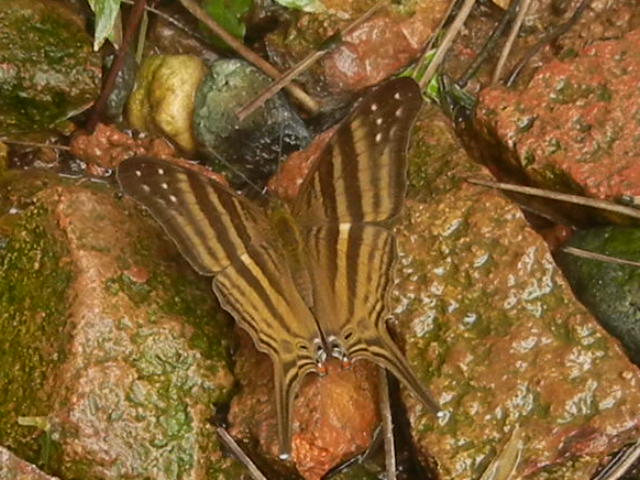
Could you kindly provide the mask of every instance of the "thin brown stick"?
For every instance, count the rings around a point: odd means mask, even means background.
[[[452,23],[448,29],[443,39],[435,53],[426,71],[422,77],[419,84],[421,89],[425,89],[435,74],[437,69],[444,59],[445,55],[451,46],[456,36],[459,32],[470,13],[476,1],[477,0],[465,0],[460,10]]]
[[[63,150],[72,150],[69,146],[54,144],[41,143],[24,141],[19,141],[0,138],[0,142],[8,144],[12,144],[29,147],[40,148],[49,148]]]
[[[555,28],[534,45],[518,63],[507,77],[504,83],[506,87],[511,87],[521,72],[537,52],[545,46],[558,38],[569,30],[579,19],[586,9],[590,4],[591,0],[582,0],[568,21]]]
[[[492,84],[496,84],[502,74],[503,69],[509,54],[513,46],[514,42],[532,2],[529,0],[522,0],[520,3],[517,15],[510,31],[506,42],[502,50],[492,78]]]
[[[216,431],[220,439],[233,453],[236,457],[247,469],[254,480],[267,480],[267,478],[263,475],[255,464],[225,429],[217,426]]]
[[[200,41],[204,43],[209,42],[205,36],[183,24],[168,14],[163,11],[151,6],[145,6],[145,10],[153,13],[174,26]],[[126,4],[133,5],[134,1],[132,0],[121,0],[121,2]]]
[[[631,469],[634,464],[640,457],[640,440],[618,454],[615,457],[593,480],[618,480]]]
[[[395,445],[393,431],[393,422],[390,403],[389,388],[386,369],[382,367],[378,367],[379,373],[379,388],[380,408],[382,420],[382,427],[384,439],[385,461],[386,475],[387,480],[396,480],[397,478],[396,470],[397,472]]]
[[[288,84],[296,77],[308,69],[323,56],[336,48],[336,47],[342,43],[326,41],[324,46],[308,55],[296,65],[283,74],[281,78],[266,88],[255,98],[239,110],[236,114],[239,121],[242,121],[257,109],[261,107],[268,99],[272,97]],[[389,0],[382,0],[374,5],[337,35],[342,38],[350,33],[368,19],[384,5]]]
[[[517,12],[522,0],[512,0],[510,3],[508,8],[502,17],[499,23],[481,49],[476,57],[456,83],[459,87],[464,88],[480,67],[492,53],[497,42],[500,37]]]
[[[92,132],[99,121],[101,117],[109,96],[114,88],[117,76],[124,64],[125,56],[129,49],[142,17],[145,10],[146,0],[136,0],[128,17],[122,43],[117,52],[99,97],[95,105],[86,127],[89,132]]]
[[[582,249],[575,247],[567,246],[561,248],[561,251],[576,256],[583,258],[609,263],[632,266],[636,267],[640,267],[640,262],[621,258]]]
[[[246,46],[234,36],[230,34],[216,22],[193,0],[180,0],[180,3],[195,17],[209,28],[212,32],[223,40],[234,50],[245,59],[260,69],[269,76],[277,80],[280,79],[282,74],[274,67]],[[290,94],[300,103],[302,107],[310,113],[315,114],[319,109],[318,103],[305,92],[304,90],[294,83],[291,83],[285,87]]]
[[[499,182],[495,182],[471,178],[466,180],[469,183],[502,190],[560,201],[617,213],[634,218],[640,218],[640,212],[638,209],[617,204],[608,201],[595,199],[582,196],[550,191],[538,188]]]

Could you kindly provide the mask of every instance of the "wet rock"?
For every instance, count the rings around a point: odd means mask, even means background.
[[[49,476],[39,470],[31,464],[22,460],[6,449],[0,446],[0,480],[56,480],[56,477]]]
[[[368,446],[379,421],[377,380],[379,369],[369,362],[359,361],[350,369],[344,370],[332,362],[328,364],[328,374],[323,377],[308,375],[302,384],[294,402],[293,415],[293,443],[292,462],[305,479],[318,480],[331,468],[365,450]],[[244,439],[257,438],[261,451],[271,458],[274,468],[282,468],[278,464],[277,426],[275,422],[275,406],[273,398],[273,364],[267,356],[257,351],[246,333],[241,332],[239,346],[236,357],[235,373],[241,384],[241,391],[233,400],[230,415],[233,435]]]
[[[482,168],[472,163],[451,135],[448,124],[432,110],[425,108],[414,130],[411,171],[412,186],[404,220],[396,230],[401,254],[394,297],[399,330],[406,342],[407,355],[416,372],[432,390],[444,409],[441,418],[427,412],[408,393],[405,397],[417,447],[424,460],[436,466],[440,479],[477,479],[511,435],[516,424],[520,427],[525,446],[516,472],[526,478],[587,479],[610,454],[638,437],[640,422],[640,372],[624,355],[617,341],[613,340],[575,298],[552,258],[544,241],[531,229],[518,208],[496,192],[464,183],[464,177],[487,175]]]
[[[310,84],[310,91],[323,90],[325,86],[334,91],[355,91],[376,84],[403,68],[418,57],[446,11],[449,2],[438,0],[424,0],[417,2],[401,2],[393,7],[385,9],[364,22],[352,32],[342,38],[340,46],[323,58],[302,80]],[[323,13],[290,12],[291,22],[284,22],[281,28],[267,37],[267,48],[272,60],[284,70],[303,58],[330,37],[346,27],[374,5],[375,1],[323,1],[328,10]]]
[[[227,366],[228,319],[214,303],[208,283],[194,274],[153,221],[142,217],[130,200],[117,200],[112,190],[71,186],[51,176],[42,177],[32,171],[25,174],[13,172],[4,175],[1,187],[0,230],[6,239],[0,251],[0,359],[4,365],[0,379],[0,442],[28,460],[37,461],[45,451],[52,452],[45,470],[65,478],[108,479],[211,479],[244,478],[238,465],[223,457],[211,423],[215,403],[227,400],[232,378]],[[22,416],[21,424],[40,425],[47,431],[17,423]]]
[[[92,134],[82,130],[76,132],[70,142],[71,153],[76,157],[87,164],[87,171],[91,174],[97,176],[107,176],[122,160],[135,156],[149,155],[162,158],[173,157],[177,155],[174,147],[165,138],[156,138],[149,136],[142,136],[135,138],[126,133],[119,130],[116,126],[98,123]]]
[[[138,66],[134,53],[128,50],[124,56],[123,64],[117,75],[113,89],[108,97],[105,107],[105,116],[114,121],[121,121],[126,104],[135,84],[136,73]],[[108,71],[111,67],[115,58],[115,54],[111,54],[105,61],[105,71]]]
[[[169,137],[188,153],[194,153],[196,146],[191,124],[194,111],[194,101],[197,89],[204,76],[206,68],[203,62],[198,57],[190,55],[158,55],[147,57],[141,66],[136,81],[136,86],[128,101],[127,116],[132,127],[144,131]]]
[[[301,119],[288,103],[284,94],[280,93],[267,101],[264,107],[254,112],[239,124],[235,113],[252,100],[271,83],[270,79],[248,63],[240,60],[219,60],[212,65],[197,93],[193,124],[196,137],[217,171],[226,171],[234,184],[243,184],[246,178],[254,183],[263,184],[274,172],[281,158],[285,158],[290,153],[305,147],[310,142],[310,135]]]
[[[188,25],[189,16],[184,14],[185,11],[174,5],[166,5],[166,10],[174,19],[178,19],[181,25],[186,25],[190,32],[178,27],[164,18],[157,15],[151,18],[150,23],[147,48],[151,48],[154,54],[159,54],[180,55],[185,54],[197,56],[209,64],[220,58],[218,54],[208,47],[205,42],[205,37],[200,34],[197,25]]]
[[[613,335],[620,340],[635,363],[640,365],[640,312],[637,299],[640,298],[640,270],[636,267],[583,258],[560,251],[558,259],[577,296],[596,316],[604,327]],[[629,260],[640,261],[640,228],[605,227],[577,232],[567,245],[590,251]]]
[[[598,41],[619,38],[640,24],[640,15],[636,0],[602,1],[589,1],[576,21],[571,20],[582,0],[539,0],[530,4],[521,29],[505,64],[501,80],[506,80],[524,57],[529,56],[537,43],[545,40],[550,32],[569,22],[572,26],[552,42],[546,41],[545,48],[539,48],[522,69],[515,84],[525,87],[533,75],[540,67],[557,58],[571,58],[588,45]],[[453,78],[459,79],[476,58],[494,29],[500,22],[505,12],[494,5],[499,3],[504,10],[510,2],[476,3],[462,30],[454,42],[445,62],[444,71]],[[476,92],[490,84],[501,51],[508,37],[505,32],[492,49],[468,84],[467,90]]]
[[[640,78],[636,73],[640,66],[640,30],[636,30],[621,39],[597,43],[585,49],[575,59],[555,60],[540,69],[526,89],[518,92],[499,87],[487,89],[481,94],[477,120],[489,144],[499,146],[503,166],[525,175],[531,182],[554,189],[574,191],[598,198],[613,198],[622,194],[635,195],[640,194],[640,131],[640,100],[636,93],[640,87]]]
[[[93,52],[91,39],[84,30],[82,22],[68,10],[56,2],[37,0],[13,0],[0,3],[0,104],[0,131],[2,135],[30,132],[38,132],[54,128],[63,121],[89,107],[98,95],[101,75],[99,55]]]

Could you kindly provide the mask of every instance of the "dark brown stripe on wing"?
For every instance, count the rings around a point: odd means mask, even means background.
[[[337,202],[334,175],[334,164],[331,157],[334,155],[336,149],[333,144],[329,143],[319,159],[319,167],[317,172],[315,189],[320,192],[320,200],[326,218],[337,218]]]
[[[343,207],[338,209],[340,213],[344,208],[348,214],[348,218],[351,223],[357,223],[362,221],[363,217],[363,198],[362,196],[361,173],[364,169],[362,164],[371,161],[366,158],[359,158],[355,149],[353,132],[352,128],[340,128],[336,134],[335,140],[336,146],[340,153],[341,163],[341,173],[339,177],[334,177],[334,181],[339,184],[343,193],[343,198],[338,197],[338,201],[344,202]]]

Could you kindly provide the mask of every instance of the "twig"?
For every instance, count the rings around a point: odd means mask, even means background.
[[[0,138],[0,142],[8,144],[13,144],[23,146],[38,148],[49,148],[63,150],[71,150],[71,147],[63,145],[42,143],[31,142],[23,141],[19,141]]]
[[[333,35],[323,43],[318,50],[313,52],[308,55],[296,65],[283,74],[281,78],[266,88],[255,98],[239,110],[236,114],[239,121],[242,121],[257,109],[261,107],[268,99],[272,97],[288,84],[296,77],[309,68],[318,60],[341,44],[339,41],[332,41],[334,38],[341,39],[350,33],[368,19],[385,4],[388,0],[382,0],[374,5],[345,29],[336,35]]]
[[[396,456],[393,429],[393,420],[391,410],[389,394],[389,388],[386,369],[379,366],[379,388],[380,408],[382,420],[382,427],[384,438],[385,462],[387,476],[387,480],[397,480],[396,472],[397,468],[396,463]]]
[[[589,5],[591,0],[582,0],[568,21],[560,25],[546,35],[530,49],[527,53],[518,63],[507,77],[505,81],[505,86],[510,87],[515,81],[523,69],[531,59],[541,48],[565,33],[575,24],[585,10]]]
[[[593,208],[614,212],[634,218],[640,218],[640,211],[635,208],[619,205],[608,201],[595,199],[582,196],[550,191],[538,188],[499,182],[495,182],[478,179],[467,179],[466,181],[470,183],[512,192],[551,199]]]
[[[236,457],[247,469],[254,480],[267,480],[267,478],[263,475],[255,464],[225,429],[221,427],[217,427],[216,430],[220,439],[233,453]]]
[[[423,89],[429,84],[437,69],[442,62],[453,41],[469,15],[476,1],[477,0],[465,0],[460,10],[451,25],[448,29],[441,43],[435,53],[427,69],[419,82],[420,88]]]
[[[508,8],[503,15],[499,23],[493,31],[474,60],[467,68],[463,75],[455,83],[462,88],[464,88],[483,63],[493,51],[495,45],[502,34],[515,15],[522,0],[513,0],[510,3]]]
[[[519,9],[515,20],[513,24],[506,42],[502,50],[492,78],[492,84],[496,84],[500,77],[506,61],[515,41],[517,35],[521,27],[527,13],[531,5],[531,0],[522,0],[519,5]]]
[[[599,253],[594,252],[582,249],[575,247],[567,246],[561,248],[561,251],[576,256],[583,258],[609,263],[632,266],[636,267],[640,267],[640,262],[621,258]]]
[[[146,0],[136,0],[129,15],[121,46],[117,51],[116,55],[105,82],[100,95],[97,101],[87,124],[87,131],[92,132],[99,121],[108,100],[109,96],[114,88],[117,76],[123,66],[126,53],[128,51],[145,9]]]
[[[207,38],[198,32],[191,29],[163,11],[151,6],[146,5],[145,8],[146,11],[151,12],[162,18],[164,20],[187,33],[191,36],[204,43],[208,43]],[[133,5],[134,0],[121,0],[121,2],[126,4]]]
[[[593,480],[618,480],[626,473],[640,456],[640,441],[637,442],[618,454]]]
[[[234,36],[230,34],[216,22],[193,0],[180,0],[180,3],[195,17],[209,28],[212,32],[223,40],[234,50],[245,59],[260,69],[269,76],[277,80],[281,78],[281,73],[274,67],[246,46]],[[285,87],[290,94],[310,113],[315,114],[319,109],[318,103],[298,86],[294,83],[291,83]]]

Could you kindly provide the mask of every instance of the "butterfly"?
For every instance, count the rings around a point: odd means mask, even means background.
[[[311,166],[294,201],[286,202],[273,198],[267,206],[258,205],[230,189],[188,168],[152,157],[136,157],[122,161],[117,170],[117,178],[123,191],[149,210],[194,269],[202,275],[211,276],[213,289],[221,304],[251,336],[258,350],[268,354],[273,363],[279,446],[282,458],[287,458],[291,450],[292,403],[301,380],[310,372],[322,373],[328,357],[338,358],[346,367],[353,360],[364,358],[387,368],[429,408],[438,412],[438,404],[414,374],[387,329],[388,299],[397,254],[395,239],[389,225],[401,213],[406,191],[406,155],[409,133],[422,102],[418,86],[410,78],[397,78],[386,82],[368,93],[341,124]]]

